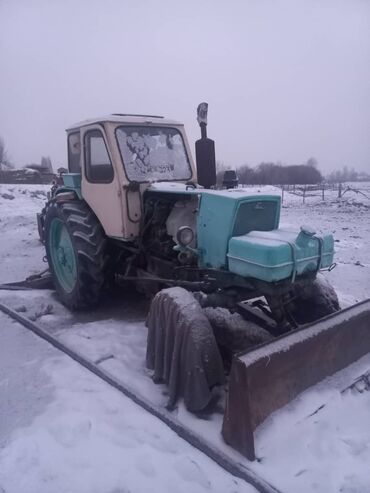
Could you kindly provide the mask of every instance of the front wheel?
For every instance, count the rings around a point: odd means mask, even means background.
[[[316,321],[321,318],[336,312],[340,309],[339,301],[336,293],[333,287],[329,282],[322,274],[318,274],[315,280],[310,285],[296,287],[294,293],[294,298],[291,304],[291,308],[290,313],[298,324],[303,324]]]
[[[79,201],[60,203],[53,201],[47,204],[45,216],[44,233],[46,253],[54,284],[61,301],[69,308],[75,310],[84,309],[96,305],[100,298],[104,284],[107,261],[106,246],[107,242],[101,225],[86,203]]]

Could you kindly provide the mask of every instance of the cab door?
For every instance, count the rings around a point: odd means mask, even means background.
[[[102,125],[92,125],[81,129],[81,137],[83,145],[82,187],[82,195],[100,221],[107,236],[118,237],[122,237],[123,233],[122,208],[121,205],[121,192],[118,178],[113,165],[113,160],[109,148],[104,128]]]

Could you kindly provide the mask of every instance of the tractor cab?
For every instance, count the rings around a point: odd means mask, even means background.
[[[183,124],[157,116],[113,114],[107,117],[80,122],[67,129],[68,139],[68,165],[69,173],[63,176],[65,186],[75,188],[95,212],[101,223],[107,236],[131,240],[139,235],[139,227],[142,211],[142,196],[146,188],[153,182],[178,182],[183,183],[196,181],[196,172]]]

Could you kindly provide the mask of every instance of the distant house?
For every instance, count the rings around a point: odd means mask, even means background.
[[[29,164],[24,167],[25,169],[29,169],[37,171],[42,175],[47,174],[53,174],[53,170],[50,158],[48,157],[42,157],[41,160],[41,164]]]
[[[22,169],[12,169],[4,170],[0,171],[0,183],[7,183],[11,184],[20,183],[47,184],[52,182],[55,178],[55,174],[52,167],[50,158],[43,157],[41,160],[41,164],[31,164],[27,165]]]

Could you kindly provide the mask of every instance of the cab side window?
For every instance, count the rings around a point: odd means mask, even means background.
[[[103,135],[100,130],[94,130],[96,129],[86,132],[84,139],[85,149],[85,170],[87,181],[95,183],[108,183],[112,181],[114,174],[113,169],[105,143]]]
[[[68,135],[68,168],[70,173],[81,173],[80,155],[81,153],[80,132],[74,132]]]

